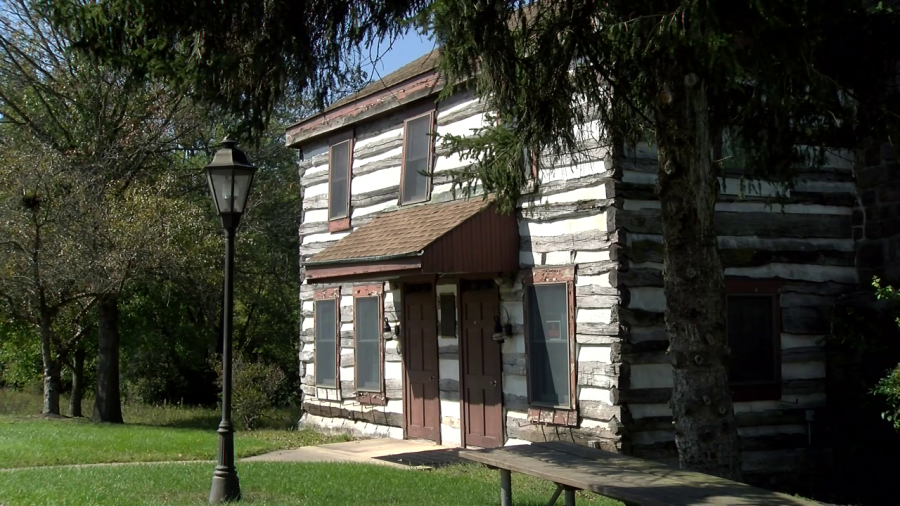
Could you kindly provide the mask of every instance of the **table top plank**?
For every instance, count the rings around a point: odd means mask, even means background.
[[[652,506],[665,505],[813,505],[818,503],[712,476],[683,470],[655,462],[605,451],[588,448],[565,442],[552,442],[492,449],[459,451],[461,458],[495,467],[533,476],[574,488],[586,490],[631,504]]]

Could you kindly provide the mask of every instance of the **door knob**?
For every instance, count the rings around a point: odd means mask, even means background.
[[[498,382],[495,380],[494,379],[491,383],[494,387],[498,386]]]
[[[435,378],[434,376],[430,376],[430,380],[432,380],[432,382]]]

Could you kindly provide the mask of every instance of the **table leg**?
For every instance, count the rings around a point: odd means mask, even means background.
[[[504,469],[500,469],[501,485],[501,489],[500,500],[501,506],[512,506],[511,476],[511,471]]]
[[[573,488],[568,488],[568,486],[565,490],[565,506],[576,506],[575,495],[576,490]]]
[[[563,490],[563,486],[557,484],[557,487],[547,504],[547,506],[554,506],[560,495]]]

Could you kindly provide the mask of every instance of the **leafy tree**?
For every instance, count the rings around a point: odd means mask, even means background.
[[[38,4],[51,13],[59,26],[67,30],[80,47],[86,47],[106,61],[139,74],[165,78],[169,82],[183,87],[221,112],[237,114],[240,124],[236,126],[256,139],[265,131],[276,105],[283,97],[304,96],[320,106],[357,89],[364,74],[360,67],[359,51],[347,49],[396,35],[408,27],[405,17],[410,10],[410,2],[401,0],[318,0],[303,2],[260,0],[169,2],[165,0],[39,0]]]
[[[156,174],[185,137],[195,132],[198,122],[183,95],[103,66],[86,57],[69,52],[66,36],[53,28],[24,0],[15,0],[0,6],[0,116],[3,120],[0,212],[5,266],[0,272],[0,293],[14,318],[31,323],[40,333],[45,389],[44,413],[59,414],[60,367],[68,363],[76,373],[81,371],[80,341],[93,330],[92,311],[101,308],[99,326],[101,356],[95,417],[121,423],[118,395],[118,338],[113,319],[117,293],[137,269],[148,269],[158,262],[168,235],[182,223],[181,203],[165,195],[170,181]]]
[[[119,66],[193,84],[197,96],[242,115],[257,132],[287,87],[320,90],[331,83],[320,73],[342,69],[340,59],[374,37],[395,34],[407,25],[404,17],[416,15],[421,26],[431,29],[442,48],[441,66],[450,83],[471,83],[503,121],[501,126],[487,126],[473,140],[447,139],[453,148],[473,154],[475,165],[460,178],[479,178],[487,190],[503,195],[507,209],[520,194],[525,180],[517,176],[524,147],[547,156],[573,156],[589,124],[597,141],[619,155],[623,146],[650,139],[659,152],[658,188],[665,241],[664,285],[675,389],[672,402],[680,464],[686,468],[740,479],[740,452],[728,382],[724,316],[724,282],[713,222],[720,164],[712,157],[714,141],[727,135],[737,140],[746,161],[745,177],[790,182],[795,165],[819,163],[823,150],[803,147],[855,148],[882,141],[895,128],[898,108],[895,80],[898,15],[883,3],[860,0],[718,2],[702,0],[587,1],[469,0],[304,2],[231,0],[185,3],[176,8],[157,0],[119,0],[103,2],[46,1],[57,22],[72,28],[81,47]]]
[[[14,388],[23,387],[32,383],[34,379],[40,376],[41,366],[40,341],[34,336],[31,328],[22,322],[11,319],[5,314],[0,324],[0,388],[9,386]]]
[[[214,214],[207,187],[199,172],[210,159],[214,147],[207,152],[198,148],[176,171],[184,174],[180,198],[189,204],[197,227],[173,238],[173,254],[179,257],[167,269],[141,276],[122,293],[123,357],[127,357],[123,376],[129,396],[146,402],[179,401],[207,404],[215,400],[215,371],[208,366],[208,358],[219,349],[222,276],[221,227]],[[292,402],[298,389],[295,358],[297,354],[296,327],[299,310],[295,302],[299,284],[299,252],[296,244],[299,204],[296,176],[296,154],[283,148],[283,123],[280,115],[278,123],[262,136],[258,147],[246,149],[248,158],[259,167],[248,209],[237,237],[234,326],[236,351],[250,359],[277,365],[286,375],[279,389],[279,404]],[[222,130],[208,134],[209,138],[222,138]]]
[[[900,432],[900,363],[883,377],[873,389],[873,393],[881,398],[886,405],[886,409],[881,414],[882,418],[893,425],[896,430]],[[888,303],[895,314],[900,300],[900,291],[890,286],[882,286],[881,280],[876,277],[873,282],[877,298]],[[896,317],[894,322],[900,327],[900,317]]]

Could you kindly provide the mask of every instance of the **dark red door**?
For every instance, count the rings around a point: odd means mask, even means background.
[[[495,283],[491,279],[483,282],[462,282],[462,325],[463,349],[462,368],[464,373],[463,384],[463,406],[465,421],[465,444],[483,447],[497,447],[503,445],[502,372],[501,345],[491,339],[495,323],[494,317],[499,315],[499,294]]]
[[[403,299],[403,319],[402,330],[404,337],[401,350],[406,374],[405,406],[407,437],[439,441],[440,432],[439,427],[440,419],[438,351],[436,305],[436,295],[432,283],[404,284]]]

